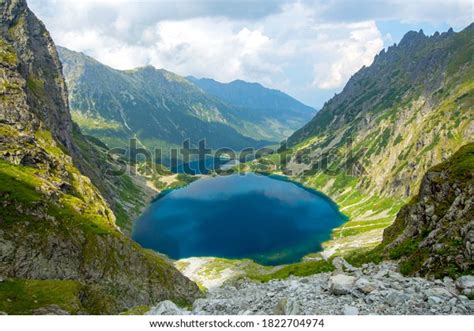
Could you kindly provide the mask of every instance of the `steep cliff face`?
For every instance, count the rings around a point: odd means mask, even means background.
[[[59,141],[72,155],[73,149],[71,136],[72,124],[67,106],[67,92],[61,70],[61,65],[53,42],[42,23],[28,9],[25,1],[16,0],[12,1],[1,1],[1,21],[2,53],[10,55],[10,61],[2,61],[3,69],[3,88],[6,93],[11,93],[12,97],[3,100],[3,105],[1,115],[2,123],[13,124],[18,129],[28,129],[33,131],[39,129],[42,125],[47,128],[53,133],[54,139]],[[9,82],[15,86],[8,86]]]
[[[440,277],[446,275],[452,276],[468,273],[472,274],[474,270],[474,144],[470,144],[463,147],[450,158],[444,162],[430,169],[423,178],[418,195],[406,206],[401,209],[394,223],[384,231],[383,241],[381,246],[386,254],[391,258],[400,259],[401,271],[410,274],[431,275]]]
[[[106,192],[112,191],[117,180],[104,180],[101,175],[102,165],[97,164],[101,159],[95,155],[96,148],[73,126],[69,111],[66,90],[54,44],[43,25],[27,7],[24,0],[0,2],[0,274],[0,278],[4,279],[0,286],[1,310],[10,313],[46,312],[57,309],[75,313],[115,313],[134,306],[150,304],[167,298],[182,302],[189,302],[199,295],[197,286],[184,277],[164,258],[144,250],[123,235],[115,225],[116,216],[97,187]],[[90,179],[84,174],[93,174]]]

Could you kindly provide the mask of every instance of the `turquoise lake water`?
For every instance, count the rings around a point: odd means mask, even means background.
[[[196,256],[209,256],[231,258],[249,258],[265,265],[274,265],[298,262],[305,254],[321,251],[321,243],[329,239],[332,230],[347,221],[347,217],[339,212],[336,204],[323,194],[306,188],[282,178],[252,174],[236,175],[203,178],[179,189],[174,190],[154,201],[141,217],[136,221],[131,237],[143,246],[165,254],[174,259]]]

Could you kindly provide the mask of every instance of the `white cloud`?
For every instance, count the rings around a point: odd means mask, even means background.
[[[200,18],[181,21],[164,21],[156,25],[154,33],[156,42],[149,48],[150,62],[154,66],[166,68],[184,75],[189,74],[200,76],[209,76],[221,80],[227,81],[239,78],[249,78],[253,73],[248,71],[248,67],[256,66],[257,70],[269,75],[272,70],[277,70],[274,66],[261,58],[265,51],[273,47],[270,38],[257,29],[250,29],[227,19],[217,18]]]
[[[364,65],[370,65],[374,57],[383,47],[383,42],[382,37],[374,21],[370,21],[343,25],[339,24],[327,26],[318,27],[318,30],[325,35],[334,35],[333,31],[337,31],[342,35],[338,38],[331,38],[320,44],[322,51],[330,57],[322,59],[314,64],[314,69],[315,77],[313,84],[322,89],[332,89],[340,87],[347,81],[349,77]]]

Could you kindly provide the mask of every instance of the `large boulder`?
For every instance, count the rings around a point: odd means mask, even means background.
[[[450,298],[454,295],[445,288],[441,287],[434,287],[429,289],[424,293],[429,297],[432,296],[443,298]]]
[[[355,277],[346,275],[344,274],[339,274],[334,276],[330,277],[329,286],[330,290],[333,294],[340,295],[349,294],[352,290],[354,286],[356,279]]]

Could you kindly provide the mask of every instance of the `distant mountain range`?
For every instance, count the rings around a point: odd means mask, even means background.
[[[315,109],[304,104],[284,93],[278,90],[267,88],[258,83],[251,83],[240,80],[235,80],[229,83],[221,83],[212,79],[206,78],[199,79],[192,76],[185,77],[199,87],[208,94],[217,98],[230,106],[239,110],[239,116],[250,123],[254,123],[254,130],[261,130],[261,136],[268,139],[272,138],[280,140],[286,138],[309,121],[316,113]]]
[[[85,133],[99,138],[110,147],[124,147],[130,138],[137,138],[140,143],[151,149],[162,147],[181,145],[184,140],[189,139],[195,146],[200,139],[206,139],[208,146],[214,149],[222,147],[241,149],[248,147],[260,147],[274,143],[286,137],[295,129],[307,122],[315,112],[312,108],[304,105],[281,92],[264,88],[260,85],[241,82],[226,84],[215,83],[213,88],[209,88],[206,80],[187,79],[168,71],[149,66],[123,71],[111,68],[81,53],[58,47],[58,51],[69,92],[69,97],[73,118]],[[270,104],[267,108],[263,106],[266,101]],[[242,96],[242,101],[238,102],[238,95]]]

